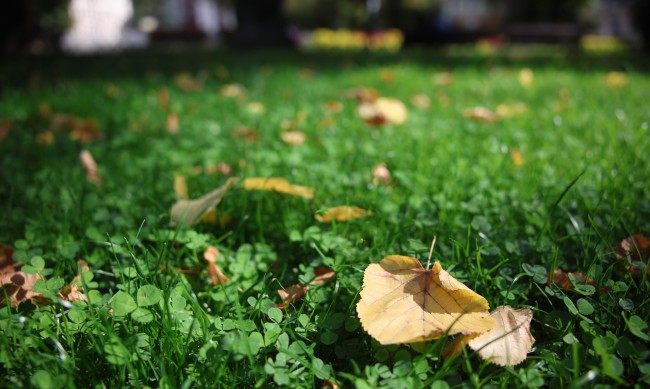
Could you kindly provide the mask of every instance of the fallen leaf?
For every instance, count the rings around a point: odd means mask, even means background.
[[[84,119],[76,118],[72,121],[73,125],[69,133],[70,138],[77,141],[81,143],[90,143],[99,140],[103,138],[103,134],[99,128],[96,120],[92,119]]]
[[[87,181],[97,186],[101,185],[102,181],[101,176],[99,172],[98,167],[91,153],[87,150],[82,150],[79,155],[80,161],[85,170],[86,176]]]
[[[391,179],[391,174],[387,167],[385,163],[381,163],[374,166],[372,170],[373,178],[374,176],[373,182],[375,185],[380,184],[386,186],[390,185]]]
[[[484,107],[478,107],[468,108],[463,111],[463,115],[465,118],[472,119],[478,121],[494,123],[500,120],[500,116],[496,113],[491,111]]]
[[[44,145],[50,145],[54,143],[54,135],[52,131],[44,131],[37,134],[35,139],[37,144]]]
[[[482,333],[493,328],[496,322],[488,314],[489,304],[485,299],[455,279],[436,262],[431,270],[424,269],[416,258],[390,254],[377,264],[371,264],[364,272],[363,288],[360,294],[361,298],[357,306],[357,313],[363,327],[370,335],[382,344],[413,343],[439,338],[444,335]]]
[[[361,208],[348,206],[336,206],[338,207],[331,208],[327,210],[321,215],[318,214],[314,216],[316,220],[322,223],[329,223],[333,220],[340,222],[348,221],[348,220],[361,218],[372,215],[372,212],[365,210]]]
[[[78,273],[70,283],[59,292],[59,297],[70,302],[79,301],[88,301],[87,296],[83,293],[82,276],[85,273],[89,271],[89,267],[87,263],[83,260],[78,260],[77,262],[79,270]]]
[[[430,104],[430,99],[427,95],[423,94],[418,94],[411,97],[411,103],[416,107],[421,109],[425,109],[429,108]]]
[[[41,278],[39,276],[25,273],[21,271],[15,271],[13,272],[7,272],[0,275],[0,306],[4,306],[7,301],[5,297],[8,297],[9,302],[13,308],[17,308],[22,302],[28,300],[37,299],[41,295],[33,291],[36,282]]]
[[[12,120],[6,119],[0,119],[0,142],[4,140],[9,134],[11,131],[13,124]]]
[[[210,165],[205,168],[205,173],[208,174],[216,174],[229,175],[232,173],[232,169],[230,165],[226,163],[221,162],[216,165]]]
[[[281,133],[281,137],[282,141],[290,145],[301,145],[305,143],[306,141],[306,136],[303,132],[299,131],[285,131]]]
[[[515,102],[513,103],[507,103],[499,104],[496,109],[496,113],[500,116],[505,117],[510,117],[519,115],[527,111],[527,107],[525,103],[519,102]]]
[[[6,273],[11,272],[15,272],[14,265],[13,257],[14,249],[10,246],[0,243],[0,275]]]
[[[343,109],[343,104],[337,101],[327,101],[324,105],[326,110],[332,113],[337,113],[342,111]]]
[[[389,69],[382,69],[380,72],[380,78],[384,83],[391,84],[394,82],[394,76],[393,72]]]
[[[216,208],[211,208],[202,215],[200,219],[201,223],[210,224],[217,224],[222,228],[229,224],[232,220],[232,217],[228,215],[221,215],[217,213]]]
[[[446,71],[448,72],[440,72],[434,75],[433,80],[436,85],[441,86],[446,86],[452,84],[454,80],[454,74],[451,72]]]
[[[524,164],[523,153],[518,149],[512,149],[510,152],[510,157],[512,161],[515,166],[520,167]]]
[[[178,114],[172,112],[168,114],[166,121],[166,128],[169,133],[173,134],[177,134],[179,130],[180,119]]]
[[[175,77],[174,81],[178,88],[186,92],[193,92],[201,90],[203,87],[203,83],[199,80],[194,78],[188,73],[184,72],[179,74]]]
[[[263,190],[274,191],[286,194],[300,196],[310,199],[313,198],[314,189],[309,187],[295,185],[291,184],[284,178],[268,178],[261,177],[257,178],[248,178],[244,180],[243,185],[244,189],[249,190]]]
[[[203,255],[205,260],[208,262],[208,273],[210,278],[212,282],[215,286],[228,282],[229,278],[225,276],[216,264],[217,260],[221,256],[220,252],[217,248],[213,246],[209,246],[205,251]]]
[[[283,302],[275,305],[279,308],[283,309],[290,305],[303,299],[309,290],[309,286],[305,285],[302,283],[297,283],[299,284],[292,285],[286,288],[277,290],[278,295],[282,298]],[[324,284],[335,276],[335,272],[329,268],[323,267],[318,267],[315,271],[315,278],[308,284],[313,285],[322,285]]]
[[[601,286],[593,279],[587,279],[585,275],[581,273],[577,272],[571,272],[565,273],[562,269],[558,268],[554,271],[552,279],[547,273],[548,280],[548,284],[555,284],[561,288],[567,290],[571,291],[575,289],[571,277],[577,278],[581,284],[588,284],[594,286],[599,294],[604,294],[609,293],[607,289]]]
[[[605,84],[610,88],[623,87],[627,85],[629,81],[628,82],[628,77],[626,73],[616,71],[612,71],[607,74],[604,79]]]
[[[467,344],[474,350],[478,352],[479,356],[484,359],[501,366],[515,366],[525,360],[535,341],[530,331],[530,326],[533,315],[531,310],[527,308],[515,309],[509,306],[501,306],[494,309],[490,315],[496,322],[496,326],[484,333],[470,339]]]
[[[628,270],[633,277],[639,279],[643,273],[642,267],[634,263],[646,263],[650,257],[650,242],[645,236],[637,234],[624,239],[614,250],[617,257],[621,260],[626,262],[625,269]],[[646,266],[648,275],[650,275],[650,266]]]
[[[109,83],[108,85],[107,83],[105,90],[108,97],[115,98],[119,97],[120,93],[120,89],[114,84],[113,83]]]
[[[518,80],[521,86],[525,88],[529,88],[532,86],[534,79],[534,75],[532,70],[528,68],[521,69],[518,75]]]
[[[179,175],[174,175],[173,189],[175,194],[180,198],[183,199],[189,199],[189,194],[185,176]]]
[[[368,125],[378,125],[386,123],[397,124],[403,124],[407,119],[407,110],[404,104],[400,101],[396,99],[380,97],[373,101],[364,101],[357,107],[357,113]]]
[[[299,284],[292,285],[284,289],[276,290],[283,302],[275,305],[279,308],[283,309],[288,305],[292,304],[303,299],[306,295],[310,287],[301,283],[297,283]]]
[[[238,127],[233,131],[232,136],[235,139],[242,139],[246,141],[248,143],[253,143],[257,140],[258,136],[257,130],[245,127]]]
[[[40,117],[44,119],[51,119],[54,113],[53,110],[49,104],[45,102],[41,102],[38,107],[38,113]]]
[[[254,115],[260,115],[266,112],[266,108],[265,107],[261,102],[258,102],[254,101],[256,102],[251,102],[247,104],[247,108],[248,112]]]
[[[321,266],[321,267],[316,268],[314,272],[315,276],[314,280],[310,282],[310,284],[317,285],[322,285],[334,277],[335,277],[336,273],[333,270],[326,267]]]
[[[347,91],[346,94],[349,98],[352,98],[362,102],[366,101],[371,102],[378,98],[378,93],[375,89],[360,87]]]
[[[333,382],[329,380],[324,380],[323,385],[322,383],[321,389],[328,389],[326,388],[333,389],[340,389],[340,386],[334,382]]]
[[[239,84],[226,84],[221,87],[219,91],[220,95],[226,97],[231,98],[242,99],[246,96],[246,91],[244,87]]]
[[[203,214],[211,208],[216,207],[230,187],[236,183],[237,179],[235,178],[229,178],[224,185],[210,192],[199,198],[192,200],[181,199],[172,205],[170,212],[172,221],[175,225],[181,223],[187,226],[190,226],[197,223]]]

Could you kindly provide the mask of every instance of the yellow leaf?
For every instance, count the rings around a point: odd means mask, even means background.
[[[378,263],[370,265],[365,272],[361,299],[357,305],[357,312],[362,325],[368,333],[382,344],[413,343],[439,338],[444,335],[482,333],[494,327],[496,321],[488,315],[489,304],[485,299],[455,279],[436,262],[431,270],[424,269],[416,258],[396,255],[389,255]]]
[[[243,185],[244,189],[249,190],[265,190],[274,191],[286,194],[300,196],[310,199],[313,198],[314,189],[309,187],[293,185],[283,178],[269,178],[259,177],[257,178],[248,178],[244,180]]]
[[[173,186],[174,192],[179,198],[184,199],[188,199],[189,197],[188,189],[186,181],[186,177],[181,175],[174,175],[174,181]]]
[[[281,137],[282,141],[290,145],[301,145],[305,143],[307,138],[306,137],[305,133],[304,133],[300,131],[285,131],[281,133]]]
[[[524,68],[519,72],[518,76],[518,80],[521,86],[525,87],[523,88],[528,88],[532,86],[534,78],[534,74],[532,70],[528,68]]]
[[[200,220],[202,215],[211,208],[217,205],[221,201],[226,191],[238,180],[235,178],[230,178],[223,186],[212,191],[197,199],[191,200],[182,199],[176,202],[171,208],[171,221],[176,224],[181,223],[188,226],[195,224]]]
[[[321,215],[315,215],[315,219],[320,222],[325,223],[329,223],[333,220],[338,222],[342,222],[347,221],[353,219],[361,218],[372,215],[372,212],[365,210],[361,208],[348,206],[336,206],[338,207],[331,208],[327,210]]]
[[[523,153],[518,149],[515,149],[511,150],[510,155],[511,159],[515,166],[520,167],[524,164],[524,162]]]
[[[628,85],[628,78],[626,73],[617,71],[613,71],[608,73],[604,79],[606,85],[611,88],[614,87],[622,87]]]
[[[357,114],[369,124],[375,125],[387,123],[396,124],[403,124],[407,119],[408,114],[405,105],[400,101],[396,99],[380,97],[373,101],[364,101],[357,107]]]
[[[490,330],[468,341],[467,344],[474,350],[484,359],[501,366],[513,366],[518,364],[525,360],[527,355],[535,341],[529,329],[533,315],[531,310],[527,308],[519,309],[514,309],[509,306],[499,306],[491,313],[491,317],[496,320],[496,326]]]
[[[499,104],[496,109],[497,114],[503,117],[509,117],[519,115],[525,112],[527,108],[526,104],[519,102],[515,102],[513,103],[509,103]]]

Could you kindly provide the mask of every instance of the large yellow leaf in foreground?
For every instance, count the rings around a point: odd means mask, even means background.
[[[513,366],[518,364],[525,360],[535,341],[529,329],[533,315],[531,310],[527,308],[515,309],[510,306],[499,306],[490,314],[496,321],[496,325],[492,330],[471,339],[466,343],[484,359],[501,366]]]
[[[258,177],[254,178],[248,178],[244,180],[243,185],[244,189],[249,190],[265,190],[274,191],[286,194],[301,196],[310,199],[314,198],[314,189],[309,187],[295,185],[291,184],[284,178],[271,178]]]
[[[494,328],[495,320],[488,314],[489,304],[485,299],[455,279],[436,262],[431,270],[424,269],[417,259],[404,256],[393,255],[385,257],[380,263],[369,265],[364,274],[364,283],[357,309],[358,316],[365,330],[382,344],[410,343],[435,339],[444,335],[482,333]]]

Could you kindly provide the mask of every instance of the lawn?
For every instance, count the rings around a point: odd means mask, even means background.
[[[637,386],[650,385],[648,243],[642,236],[650,233],[650,84],[645,59],[632,56],[602,57],[554,49],[514,48],[495,53],[463,48],[430,53],[413,51],[400,54],[329,55],[289,53],[157,52],[82,58],[24,58],[2,65],[0,116],[0,234],[4,304],[0,310],[2,387],[323,387],[392,388],[507,386],[516,387]],[[415,343],[382,345],[370,335],[356,313],[366,268],[392,253],[416,258],[425,266],[434,234],[437,238],[431,259],[494,307],[530,308],[533,318],[529,328],[536,341],[523,363],[503,367],[485,360],[469,346],[452,357],[444,352],[460,334]],[[226,184],[233,185],[207,206],[203,220],[189,226],[189,209],[173,220],[169,210],[181,198],[195,199]],[[405,122],[387,120],[394,111],[359,116],[359,100],[372,101],[374,94],[402,101],[408,112]],[[358,207],[369,212],[354,220],[328,220],[326,210],[339,206]],[[270,190],[251,190],[254,177],[281,177],[299,188],[280,183]],[[98,166],[85,168],[79,160],[83,149],[90,153]],[[487,116],[469,117],[474,106],[488,109]],[[17,278],[33,281],[16,291]]]

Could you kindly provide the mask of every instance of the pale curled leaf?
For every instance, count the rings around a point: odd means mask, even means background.
[[[314,189],[307,187],[290,184],[286,179],[282,178],[248,178],[244,180],[243,185],[244,189],[249,190],[263,190],[274,191],[286,194],[300,196],[310,199],[313,198]]]
[[[217,260],[221,255],[219,250],[213,246],[209,246],[203,254],[204,258],[208,263],[208,273],[210,278],[212,282],[215,286],[228,282],[229,278],[224,274],[216,264]]]
[[[87,181],[95,185],[101,185],[102,181],[101,176],[99,172],[97,164],[94,159],[91,153],[87,150],[82,150],[79,155],[80,161],[85,170]]]
[[[492,123],[496,122],[500,120],[500,115],[484,107],[478,107],[470,108],[463,110],[463,116],[466,118],[478,121]]]
[[[171,221],[176,224],[181,223],[190,226],[197,223],[205,212],[219,203],[229,188],[236,183],[237,179],[235,178],[231,178],[222,186],[212,191],[197,199],[191,200],[178,200],[171,208]]]
[[[435,339],[443,335],[481,333],[491,329],[495,323],[488,313],[489,305],[485,299],[455,279],[436,262],[431,270],[425,270],[416,258],[396,255],[389,255],[378,263],[370,265],[365,271],[361,299],[357,305],[357,312],[364,329],[374,338],[383,344],[410,343]]]
[[[329,223],[334,220],[338,222],[342,222],[354,219],[363,218],[367,216],[371,216],[372,212],[366,210],[361,208],[348,206],[338,206],[326,210],[322,215],[315,215],[316,220],[322,223]]]
[[[501,306],[494,309],[490,316],[496,320],[496,326],[488,331],[469,340],[467,344],[474,350],[484,359],[501,366],[515,366],[525,360],[535,341],[530,331],[530,326],[533,315],[531,310],[527,308],[515,309],[509,306]]]

